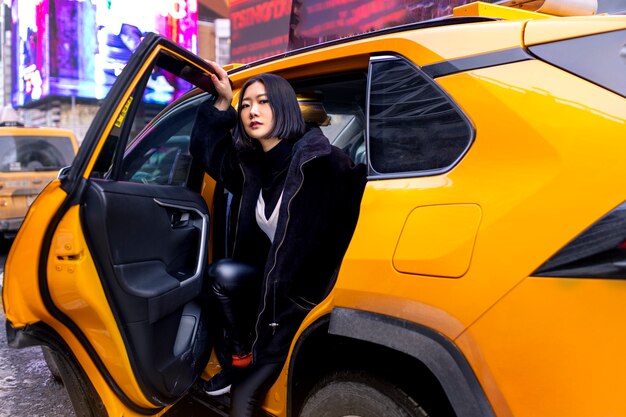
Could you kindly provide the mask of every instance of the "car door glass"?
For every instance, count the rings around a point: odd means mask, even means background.
[[[186,184],[191,165],[191,156],[189,152],[189,141],[198,105],[207,98],[207,93],[197,95],[173,107],[164,113],[135,137],[126,148],[122,171],[119,180],[149,184],[172,185],[182,186]]]
[[[189,134],[173,136],[164,143],[150,146],[142,156],[128,161],[129,169],[125,171],[122,180],[133,182],[140,182],[148,184],[177,185],[185,185],[189,167]]]
[[[199,90],[187,96],[193,104],[189,105],[186,100],[177,100],[199,85],[204,86],[208,79],[203,72],[191,67],[186,67],[164,54],[159,58],[150,75],[140,82],[128,99],[106,142],[92,171],[91,178],[102,178],[148,184],[181,186],[186,184],[191,164],[191,157],[189,153],[189,139],[197,105],[208,96]]]
[[[428,175],[442,172],[452,167],[467,150],[473,138],[473,130],[468,120],[457,105],[427,76],[416,67],[402,59],[393,57],[375,60],[371,62],[369,101],[369,158],[374,171],[381,174],[400,173],[409,173],[421,175]]]

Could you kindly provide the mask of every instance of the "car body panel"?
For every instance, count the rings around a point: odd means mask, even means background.
[[[591,35],[603,32],[618,30],[626,28],[626,24],[623,17],[617,16],[595,16],[591,17],[570,17],[563,19],[555,19],[539,21],[528,21],[524,34],[524,42],[527,46],[573,38],[575,37]]]
[[[118,327],[118,323],[112,313],[101,282],[92,278],[99,275],[84,237],[78,205],[69,208],[59,223],[52,240],[47,269],[47,282],[52,300],[57,307],[81,329],[107,367],[113,378],[119,382],[121,388],[134,403],[146,407],[153,406],[142,393],[135,379],[122,337]]]
[[[402,230],[392,259],[395,269],[402,273],[453,278],[463,277],[469,267],[482,213],[480,207],[475,204],[450,204],[418,207],[409,214]],[[445,229],[441,228],[440,224],[448,224]],[[424,240],[423,236],[430,236]]]
[[[493,376],[492,382],[498,386],[517,416],[532,416],[569,415],[573,416],[604,415],[623,415],[626,411],[624,402],[619,400],[626,365],[621,359],[626,338],[623,329],[617,326],[608,332],[604,325],[609,317],[622,318],[626,312],[623,301],[626,288],[622,280],[574,279],[528,278],[508,294],[460,337],[456,341],[465,352],[477,352],[480,358],[471,362],[477,371],[484,369]]]
[[[22,327],[50,317],[38,292],[33,290],[39,288],[38,277],[38,263],[32,261],[39,259],[44,234],[53,214],[67,196],[66,192],[60,188],[60,180],[55,180],[46,187],[41,193],[42,199],[45,199],[47,203],[45,208],[31,210],[27,213],[22,227],[14,240],[13,245],[18,246],[23,249],[19,251],[10,251],[6,260],[4,272],[5,278],[3,282],[3,304],[7,318],[16,326]],[[13,302],[20,299],[24,302]]]
[[[97,388],[112,415],[132,414],[131,410],[118,401],[74,334],[50,314],[41,297],[40,288],[38,265],[33,259],[40,259],[44,234],[54,215],[68,195],[62,188],[59,180],[55,180],[42,191],[41,195],[46,204],[29,211],[13,243],[14,247],[19,247],[20,251],[10,251],[5,266],[4,275],[10,278],[4,280],[3,291],[3,304],[7,319],[16,327],[26,327],[43,321],[59,333],[73,349],[73,353],[90,376],[92,382]],[[81,233],[74,234],[71,240],[67,240],[67,232],[62,232],[61,237],[51,249],[52,258],[60,268],[60,272],[51,262],[48,278],[56,298],[61,300],[61,305],[70,301],[69,309],[83,308],[81,312],[87,316],[76,315],[77,319],[89,322],[99,318],[92,310],[86,309],[86,300],[92,300],[102,294],[102,289],[93,280],[73,281],[77,274],[86,274],[85,268],[75,268],[74,272],[69,272],[67,267],[75,267],[75,263],[56,259],[55,250],[67,251],[64,246],[70,242],[74,246]],[[87,326],[88,331],[92,331],[103,340],[108,340],[107,336],[119,337],[119,333],[109,312],[104,315],[111,333],[101,332],[106,326]],[[64,291],[65,287],[79,284],[88,293],[81,299],[75,297],[74,291]],[[83,264],[90,262],[88,252],[83,249],[79,261]],[[112,362],[121,364],[128,361],[123,351]],[[100,300],[99,308],[106,311],[107,303]],[[123,372],[127,373],[131,367],[127,367]],[[62,286],[55,287],[60,281]],[[13,302],[13,300],[22,300],[22,302]]]
[[[521,72],[503,72],[496,68],[478,70],[474,77],[483,80],[486,91],[470,91],[466,76],[438,80],[474,118],[478,130],[488,136],[498,137],[497,132],[509,132],[502,138],[507,144],[524,143],[511,152],[511,160],[498,161],[498,181],[502,180],[501,189],[511,188],[516,194],[500,195],[509,199],[527,191],[520,205],[496,223],[490,224],[489,216],[485,214],[485,222],[495,233],[487,229],[482,232],[476,250],[472,270],[465,277],[485,280],[474,289],[487,290],[508,279],[510,291],[485,311],[468,330],[456,340],[464,351],[475,353],[477,358],[469,358],[474,368],[491,376],[484,384],[498,386],[511,407],[518,416],[555,415],[621,414],[614,400],[616,393],[599,387],[591,381],[606,381],[609,387],[616,387],[623,370],[611,349],[623,343],[618,332],[609,331],[604,337],[612,338],[611,343],[597,344],[598,324],[624,309],[618,300],[624,281],[588,280],[563,280],[528,278],[534,268],[602,216],[624,200],[618,191],[624,174],[622,137],[626,120],[626,109],[621,98],[610,92],[537,61],[518,63]],[[512,115],[474,112],[469,105],[497,107],[475,97],[492,97],[509,100],[509,109],[522,109],[531,123],[527,132],[511,128]],[[501,158],[505,153],[496,151],[495,143],[482,143],[479,136],[472,152],[479,152],[484,145]],[[507,165],[522,176],[518,179],[506,177]],[[528,402],[530,398],[558,398],[559,402],[549,401]],[[534,150],[524,160],[525,148]],[[595,375],[580,382],[580,375]],[[576,349],[563,351],[572,342]],[[480,296],[474,292],[470,297],[475,300]],[[510,94],[513,84],[518,94]],[[588,338],[581,345],[579,337]],[[519,237],[513,242],[508,236]]]
[[[521,46],[521,36],[524,26],[524,22],[514,21],[496,21],[472,24],[464,34],[464,42],[458,42],[455,34],[444,27],[416,31],[406,37],[420,46],[414,47],[412,52],[407,48],[401,48],[402,53],[418,65],[423,66],[443,61],[505,50]],[[423,53],[420,48],[427,48],[428,53]]]

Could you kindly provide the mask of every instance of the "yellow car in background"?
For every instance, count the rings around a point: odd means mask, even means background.
[[[10,123],[0,123],[0,235],[5,238],[13,238],[17,232],[25,216],[28,209],[39,193],[49,182],[55,179],[60,169],[71,165],[79,145],[72,130],[44,127],[25,127],[19,123]]]
[[[455,9],[455,17],[391,28],[289,52],[251,64],[228,68],[236,97],[245,80],[259,73],[274,72],[289,80],[300,97],[307,122],[320,125],[331,142],[369,169],[358,224],[329,295],[311,309],[293,341],[287,365],[265,399],[264,410],[271,416],[363,416],[553,417],[626,416],[623,392],[626,369],[626,221],[626,128],[626,16],[553,17],[523,10],[479,3]],[[27,215],[6,261],[3,297],[10,346],[46,345],[50,349],[78,416],[161,416],[187,394],[198,396],[200,403],[223,415],[229,397],[204,398],[192,388],[199,377],[207,379],[216,372],[214,313],[206,304],[206,264],[230,254],[232,199],[188,155],[189,137],[199,103],[214,98],[207,62],[160,36],[148,35],[120,75],[89,129],[71,168],[45,188]],[[146,124],[146,114],[154,114],[149,81],[154,72],[165,75],[177,92],[175,99]]]

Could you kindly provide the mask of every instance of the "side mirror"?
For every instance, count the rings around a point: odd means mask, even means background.
[[[65,166],[59,170],[57,175],[57,179],[64,180],[67,176],[71,168],[71,166]]]

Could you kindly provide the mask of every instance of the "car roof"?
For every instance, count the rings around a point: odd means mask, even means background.
[[[2,125],[0,122],[0,135],[27,136],[37,135],[38,136],[48,136],[55,137],[57,136],[70,137],[75,140],[75,135],[73,131],[68,129],[52,127],[26,127],[22,125]]]
[[[9,122],[11,123],[0,122],[0,129],[4,130],[9,129],[19,131],[41,131],[60,132],[58,133],[64,132],[73,133],[73,131],[69,129],[61,128],[57,127],[41,126],[26,126],[21,123],[15,123]]]
[[[430,28],[465,24],[489,22],[501,20],[493,17],[475,16],[469,16],[465,17],[447,17],[395,26],[381,29],[365,33],[320,43],[292,50],[276,55],[241,65],[236,64],[232,68],[228,70],[229,75],[261,65],[289,57],[329,47],[348,43],[384,35]]]

